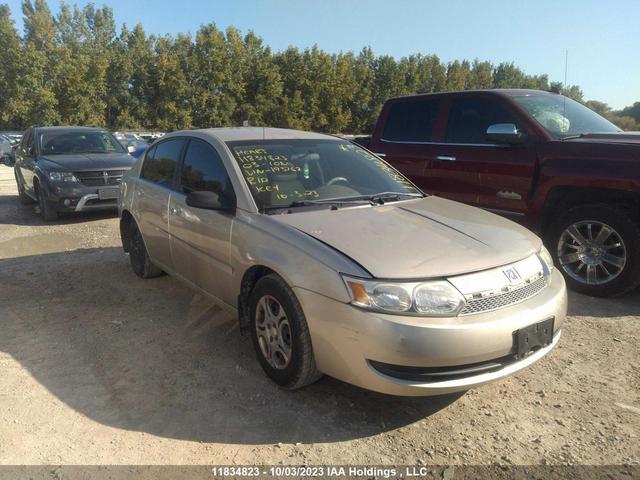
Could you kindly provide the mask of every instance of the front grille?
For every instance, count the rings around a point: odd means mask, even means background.
[[[74,174],[83,185],[88,186],[115,186],[120,185],[123,176],[126,170],[101,170],[97,171],[74,172]]]
[[[469,300],[459,315],[467,315],[490,311],[519,303],[528,299],[539,293],[547,284],[547,277],[542,277],[522,287],[507,293],[481,298]]]

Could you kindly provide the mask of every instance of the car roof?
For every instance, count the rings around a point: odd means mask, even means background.
[[[95,127],[73,126],[48,126],[46,127],[35,127],[39,131],[54,132],[61,131],[59,132],[66,131],[106,131],[106,128]]]
[[[215,128],[177,131],[163,136],[162,139],[192,133],[198,133],[202,136],[209,136],[223,142],[282,139],[309,139],[340,140],[333,136],[319,133],[288,129],[265,127],[226,127],[224,128]]]
[[[545,95],[559,95],[555,93],[542,90],[530,89],[519,89],[515,88],[503,89],[482,89],[468,90],[452,91],[428,93],[400,96],[394,97],[388,100],[396,100],[416,98],[435,96],[439,96],[450,95],[454,96],[460,94],[466,94],[487,93],[509,97],[516,96]]]

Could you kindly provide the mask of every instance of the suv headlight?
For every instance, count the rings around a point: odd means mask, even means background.
[[[459,291],[448,282],[444,280],[420,282],[389,282],[356,278],[347,276],[342,276],[350,294],[352,304],[359,307],[384,313],[429,316],[456,316],[465,304],[465,300]]]
[[[548,250],[543,246],[539,252],[538,251],[538,256],[547,270],[546,274],[550,274],[553,270],[554,266],[553,258]]]
[[[60,182],[78,182],[78,180],[73,173],[69,172],[49,172],[48,176],[51,181]]]

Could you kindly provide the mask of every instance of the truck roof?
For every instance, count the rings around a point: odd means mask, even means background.
[[[480,89],[472,90],[450,91],[416,94],[393,97],[389,100],[405,99],[414,98],[434,96],[456,95],[474,93],[490,93],[509,97],[523,95],[558,95],[555,93],[542,90],[530,89],[521,89],[512,88],[508,89]]]

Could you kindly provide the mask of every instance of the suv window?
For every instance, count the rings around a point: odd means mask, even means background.
[[[416,142],[427,142],[431,141],[433,127],[435,123],[437,114],[438,100],[434,99],[426,100],[402,101],[393,104],[386,119],[385,126],[382,138],[385,140],[395,141]]]
[[[184,139],[170,139],[162,142],[146,155],[142,169],[141,177],[154,183],[170,188],[173,182],[174,173],[184,143]]]
[[[465,98],[461,99],[457,99],[453,102],[449,116],[446,138],[447,142],[454,143],[490,144],[491,142],[486,138],[486,134],[488,127],[494,124],[505,123],[516,123],[515,119],[495,100],[483,98]]]
[[[33,144],[32,140],[33,138],[33,130],[29,129],[25,134],[22,139],[21,148],[23,152],[25,155],[29,155]]]
[[[191,140],[188,145],[181,171],[181,186],[182,192],[187,193],[195,191],[211,191],[220,194],[229,189],[230,184],[228,175],[226,170],[219,155],[215,149],[204,141],[196,140]]]

